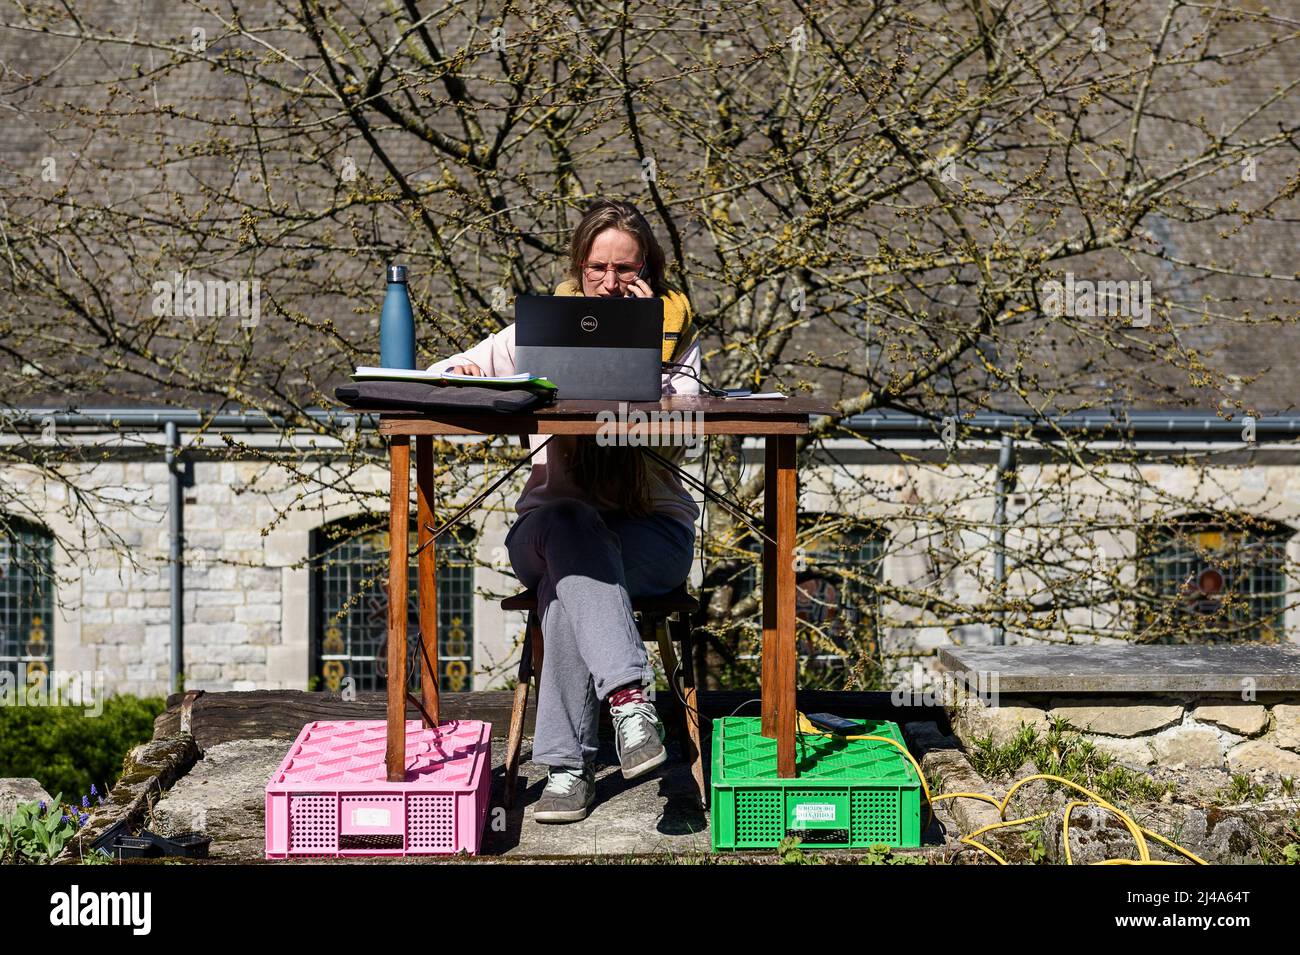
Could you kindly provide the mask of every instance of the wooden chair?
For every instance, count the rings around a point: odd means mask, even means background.
[[[683,752],[690,763],[701,807],[707,807],[707,792],[704,784],[697,697],[694,676],[690,616],[698,610],[698,602],[683,586],[660,596],[633,598],[631,602],[642,639],[647,642],[657,641],[670,685],[678,668],[678,658],[672,643],[681,643],[681,658],[687,662],[682,668],[683,681],[682,696],[685,700],[679,729]],[[505,765],[505,807],[512,807],[515,800],[520,752],[530,679],[537,677],[539,689],[544,652],[536,592],[528,590],[501,600],[501,609],[527,611],[528,616],[511,717]]]

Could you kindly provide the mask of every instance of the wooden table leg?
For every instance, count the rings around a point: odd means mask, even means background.
[[[762,540],[762,632],[760,685],[761,707],[761,732],[764,737],[777,738],[776,715],[780,698],[776,690],[777,622],[777,589],[778,581],[776,571],[777,485],[777,435],[767,435],[764,440],[764,463],[765,469],[763,530],[774,541]]]
[[[777,647],[775,663],[776,709],[776,728],[778,748],[778,778],[792,778],[797,776],[795,748],[796,714],[796,651],[795,634],[796,584],[794,562],[794,549],[797,514],[797,470],[795,464],[795,436],[781,434],[777,437],[776,526],[776,601]]]
[[[387,699],[387,731],[386,764],[388,782],[399,782],[405,779],[406,641],[409,554],[408,547],[409,521],[410,439],[408,435],[392,435],[390,439],[390,551],[388,588]]]
[[[436,546],[432,541],[434,516],[434,487],[433,436],[417,436],[416,441],[417,528],[417,543],[419,548],[417,583],[418,618],[423,650],[420,656],[420,691],[422,704],[436,727],[440,722],[438,673],[439,669],[438,650],[437,590],[435,550]],[[429,720],[422,715],[423,726],[430,729]]]

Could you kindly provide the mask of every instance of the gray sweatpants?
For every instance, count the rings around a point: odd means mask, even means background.
[[[655,514],[648,518],[632,518],[621,512],[604,512],[578,499],[560,499],[527,511],[512,526],[505,540],[511,562],[521,584],[537,591],[544,647],[543,671],[540,675],[533,757],[539,764],[577,768],[592,762],[596,754],[599,704],[614,690],[631,683],[650,685],[654,675],[633,617],[629,596],[649,596],[670,591],[688,579],[695,531],[669,515]]]

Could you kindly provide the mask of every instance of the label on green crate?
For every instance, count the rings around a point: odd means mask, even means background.
[[[785,831],[786,835],[795,835],[805,841],[821,843],[847,841],[850,824],[849,799],[847,792],[814,791],[786,791]]]
[[[795,822],[799,823],[816,822],[825,822],[834,823],[836,819],[836,805],[829,803],[803,803],[795,806]]]

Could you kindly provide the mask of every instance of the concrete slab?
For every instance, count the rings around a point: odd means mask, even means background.
[[[972,689],[995,689],[1000,694],[1057,693],[1198,692],[1240,694],[1245,686],[1257,692],[1300,692],[1300,647],[1242,645],[1218,646],[1123,646],[1109,645],[944,647],[939,650],[940,663],[953,675],[962,679]],[[975,674],[996,675],[996,683],[977,686]]]
[[[483,855],[506,859],[539,859],[580,856],[586,859],[648,854],[703,855],[711,851],[706,814],[693,802],[693,779],[674,742],[669,742],[669,760],[658,774],[628,783],[620,776],[611,740],[602,742],[597,775],[597,800],[589,818],[566,826],[534,823],[531,813],[545,783],[545,768],[529,761],[522,765],[516,804],[510,811],[502,807],[505,742],[493,739],[493,794]],[[213,837],[209,855],[213,861],[243,863],[264,861],[264,786],[291,744],[281,739],[233,740],[207,748],[203,758],[160,799],[145,825],[164,836],[198,829]],[[400,862],[435,862],[446,857],[411,857]],[[530,755],[530,741],[524,740],[523,756]],[[392,860],[356,859],[347,861],[375,862]]]

